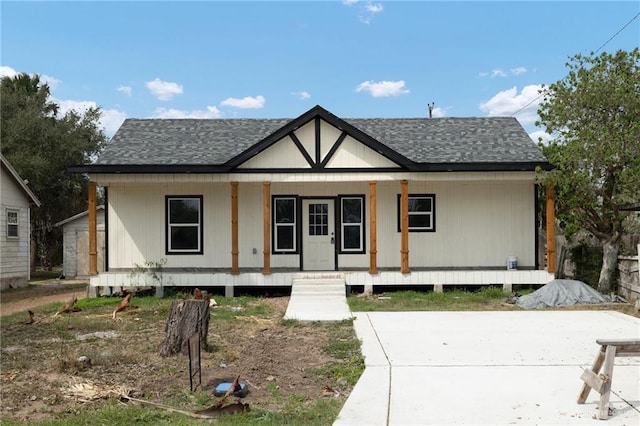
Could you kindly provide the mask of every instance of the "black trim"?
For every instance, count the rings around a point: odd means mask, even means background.
[[[332,200],[334,204],[334,237],[336,238],[336,242],[334,244],[334,267],[333,271],[338,271],[338,263],[337,234],[336,228],[338,221],[338,216],[337,218],[338,210],[336,207],[337,196],[300,196],[300,229],[301,227],[300,236],[301,239],[300,244],[300,271],[305,271],[304,266],[304,251],[302,247],[302,235],[307,232],[303,228],[303,221],[302,216],[304,213],[302,208],[302,204],[304,200]]]
[[[271,210],[270,214],[271,222],[271,252],[275,255],[297,255],[301,253],[300,238],[300,234],[302,229],[300,220],[301,218],[300,212],[301,208],[300,200],[298,195],[280,194],[271,194]],[[275,198],[294,199],[296,221],[294,229],[295,251],[280,251],[276,250],[275,237],[276,234],[275,229],[276,225],[275,216],[276,212],[275,205]]]
[[[423,194],[408,194],[408,198],[427,197],[431,197],[432,201],[432,221],[433,229],[411,229],[409,226],[408,232],[413,233],[431,233],[436,232],[436,193],[425,193]],[[401,194],[397,194],[397,232],[401,232]]]
[[[235,168],[246,161],[263,151],[281,139],[285,136],[310,122],[311,120],[315,120],[316,150],[316,163],[320,163],[320,150],[318,146],[320,137],[320,118],[335,127],[346,132],[357,140],[379,153],[400,166],[404,166],[408,169],[413,169],[413,162],[375,139],[326,110],[317,104],[316,106],[312,108],[287,124],[274,132],[224,164],[230,168]]]
[[[147,173],[165,174],[166,173],[183,173],[187,174],[191,173],[206,174],[229,173],[232,168],[222,165],[169,165],[165,164],[161,165],[157,164],[124,164],[118,165],[112,164],[104,165],[100,164],[96,165],[89,164],[87,165],[78,165],[69,167],[67,170],[72,173],[107,173],[111,174],[128,173],[132,174]]]
[[[292,132],[288,135],[292,140],[303,156],[311,167],[314,167],[314,163],[313,160],[304,147],[299,139],[295,134],[296,133]]]
[[[108,213],[109,209],[108,196],[108,187],[103,187],[104,195],[104,227],[105,231],[104,236],[104,241],[105,249],[103,262],[104,262],[103,268],[105,273],[109,271],[109,224],[108,217],[109,217]]]
[[[273,168],[234,168],[224,165],[84,165],[68,167],[68,171],[72,173],[136,174],[144,173],[157,174],[169,174],[173,173],[216,174],[276,173],[280,174],[295,173],[318,173],[318,168],[293,168],[289,169]],[[486,171],[501,172],[534,172],[539,167],[543,170],[552,170],[553,166],[547,163],[533,162],[489,162],[485,163],[413,163],[411,169],[401,166],[395,167],[367,168],[336,168],[322,169],[324,173],[347,173],[404,172],[408,171],[417,172],[482,172]]]
[[[338,206],[336,210],[338,210],[337,219],[337,226],[340,232],[336,232],[336,241],[338,254],[343,254],[347,255],[354,254],[366,254],[367,247],[366,218],[366,196],[363,194],[342,194],[338,196]],[[362,249],[357,251],[351,250],[345,252],[342,248],[342,200],[345,198],[357,198],[362,200],[361,213],[362,243]]]
[[[347,133],[343,131],[331,148],[320,165],[319,169],[320,168],[324,169],[333,156],[341,145],[344,140],[348,134]]]
[[[534,222],[534,251],[535,255],[534,258],[534,262],[535,270],[539,270],[539,239],[538,220],[539,198],[538,192],[539,188],[539,184],[534,184],[534,212],[533,216]]]
[[[204,210],[203,195],[165,195],[165,231],[164,229],[165,237],[165,255],[200,255],[204,254]],[[187,198],[199,199],[200,205],[200,249],[197,251],[169,251],[169,219],[168,215],[169,205],[169,199],[177,199],[175,198],[189,199]]]

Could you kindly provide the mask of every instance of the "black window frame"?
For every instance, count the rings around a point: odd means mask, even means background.
[[[408,194],[408,199],[410,200],[413,198],[427,198],[431,199],[431,228],[415,227],[409,226],[408,232],[436,232],[436,193],[425,193],[423,194]],[[397,231],[401,233],[401,194],[397,194]],[[409,210],[409,217],[413,213]]]
[[[290,254],[295,255],[300,253],[300,241],[301,219],[300,199],[298,195],[280,194],[272,195],[271,200],[271,240],[272,254],[279,254],[286,255]],[[276,206],[277,200],[294,200],[294,224],[278,225],[276,219],[277,210]],[[278,249],[277,244],[277,231],[279,226],[289,226],[293,228],[293,239],[294,249]]]
[[[203,195],[165,195],[165,255],[202,255],[204,252],[204,227],[203,220],[204,216]],[[198,224],[198,247],[195,249],[171,249],[171,232],[172,226],[179,226],[179,224],[170,224],[170,202],[173,200],[198,200],[199,211]]]
[[[338,234],[339,238],[338,244],[338,254],[362,254],[366,253],[366,197],[362,194],[351,194],[347,195],[338,195],[338,226],[339,230]],[[361,246],[357,249],[344,249],[344,226],[354,226],[354,223],[344,222],[343,213],[343,199],[359,199],[361,202],[361,219],[360,226]]]

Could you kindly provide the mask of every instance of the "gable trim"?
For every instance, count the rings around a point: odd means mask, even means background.
[[[321,163],[319,168],[323,168],[324,169],[332,158],[348,135],[344,130],[339,137],[333,145]]]
[[[289,136],[292,140],[310,166],[310,167],[314,167],[314,164],[313,160],[309,154],[304,147],[302,143],[293,131],[289,133]]]
[[[313,119],[315,128],[315,145],[316,151],[314,155],[317,165],[321,164],[320,133],[320,120],[324,120],[329,124],[346,133],[361,143],[398,165],[400,170],[415,170],[415,165],[412,161],[343,120],[329,112],[317,104],[316,106],[298,117],[241,153],[224,164],[226,166],[231,169],[235,169],[245,162],[254,157],[296,130],[308,123]]]

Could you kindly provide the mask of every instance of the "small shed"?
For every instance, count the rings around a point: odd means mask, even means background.
[[[65,278],[87,278],[89,275],[89,222],[88,211],[85,211],[57,223],[56,226],[62,226],[63,230],[63,274]],[[104,206],[98,206],[96,215],[97,225],[97,256],[98,272],[104,272],[105,256],[105,217]]]

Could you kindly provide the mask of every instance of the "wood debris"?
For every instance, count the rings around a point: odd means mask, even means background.
[[[131,293],[127,293],[127,294],[114,311],[112,315],[113,319],[116,319],[116,314],[126,308],[131,298]]]
[[[26,325],[33,324],[35,321],[34,315],[35,317],[34,311],[28,310],[29,317],[30,317],[29,321],[25,322],[24,324]]]
[[[63,313],[67,313],[72,311],[73,306],[77,301],[77,297],[74,295],[65,305],[58,310],[54,316],[55,317]]]

